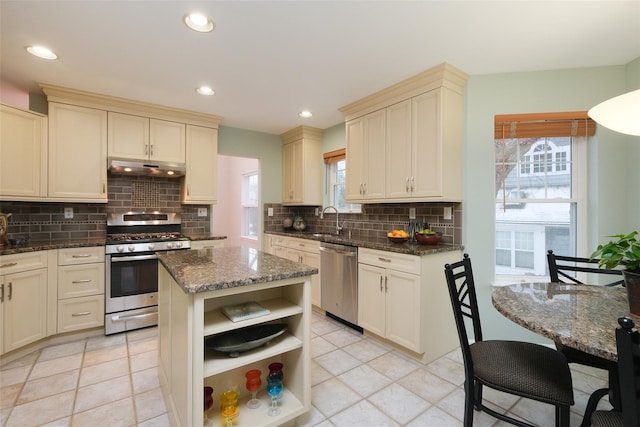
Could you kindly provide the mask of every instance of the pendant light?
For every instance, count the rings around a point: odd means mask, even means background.
[[[640,90],[637,90],[609,99],[595,106],[588,111],[588,115],[599,124],[614,131],[625,134],[640,136]]]

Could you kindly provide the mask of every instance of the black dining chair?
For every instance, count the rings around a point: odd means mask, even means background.
[[[624,281],[621,270],[599,268],[599,259],[595,259],[557,255],[551,250],[547,250],[547,258],[550,278],[551,282],[560,283],[585,284],[576,277],[577,272],[608,276],[607,283],[602,286],[610,287],[624,285]],[[606,370],[612,369],[611,362],[606,359],[564,345],[559,342],[555,342],[556,349],[564,354],[569,363],[574,363]],[[581,427],[586,427],[589,425],[590,415],[595,411],[599,401],[609,393],[609,388],[602,388],[592,392],[585,409],[585,414],[584,421]]]
[[[465,372],[464,388],[465,394],[464,427],[473,426],[473,413],[474,409],[483,411],[500,420],[522,427],[531,427],[531,425],[491,409],[484,405],[482,401],[483,386],[507,393],[549,404],[555,406],[555,427],[569,427],[570,406],[574,404],[571,373],[565,356],[553,349],[537,344],[526,342],[502,340],[483,340],[482,331],[471,262],[468,254],[464,254],[463,260],[445,266],[445,273],[461,347]],[[465,318],[471,319],[473,336],[468,333]]]
[[[618,319],[620,327],[616,329],[616,337],[618,360],[619,383],[621,403],[621,411],[595,411],[591,418],[591,426],[596,427],[633,427],[640,426],[640,332],[633,329],[635,325],[632,319],[622,317]]]

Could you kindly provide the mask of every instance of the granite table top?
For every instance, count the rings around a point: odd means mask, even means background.
[[[493,288],[492,303],[499,312],[512,321],[536,333],[576,349],[613,361],[617,361],[615,330],[618,326],[617,319],[628,315],[629,311],[626,289],[622,287],[610,287],[591,285],[579,285],[559,283],[521,283],[513,285]]]
[[[249,247],[227,247],[196,250],[158,252],[157,257],[185,293],[196,293],[249,285],[317,274],[318,269],[282,258]]]

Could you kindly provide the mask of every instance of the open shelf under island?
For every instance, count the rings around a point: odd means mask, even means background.
[[[161,384],[171,425],[187,427],[203,425],[203,386],[211,386],[214,390],[214,404],[208,414],[213,426],[222,425],[219,409],[220,394],[235,387],[240,394],[240,411],[233,426],[279,426],[294,422],[296,418],[310,410],[311,398],[310,365],[311,275],[319,273],[317,269],[246,247],[231,247],[210,249],[176,251],[159,253],[159,368]],[[206,337],[264,323],[287,323],[287,331],[266,345],[241,353],[237,358],[205,347]],[[280,361],[284,366],[284,391],[281,403],[281,413],[277,416],[266,415],[269,399],[265,389],[268,364]],[[269,310],[269,314],[233,323],[222,311],[222,307],[255,301]],[[249,409],[246,404],[250,396],[245,387],[245,373],[252,369],[262,370],[262,386],[257,395],[264,403],[256,409]]]

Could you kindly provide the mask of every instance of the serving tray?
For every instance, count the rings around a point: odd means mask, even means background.
[[[262,324],[239,329],[215,335],[205,339],[205,346],[210,349],[224,353],[228,353],[229,357],[238,357],[241,353],[264,345],[268,345],[270,341],[282,334],[287,330],[287,324],[283,323],[275,324]]]

